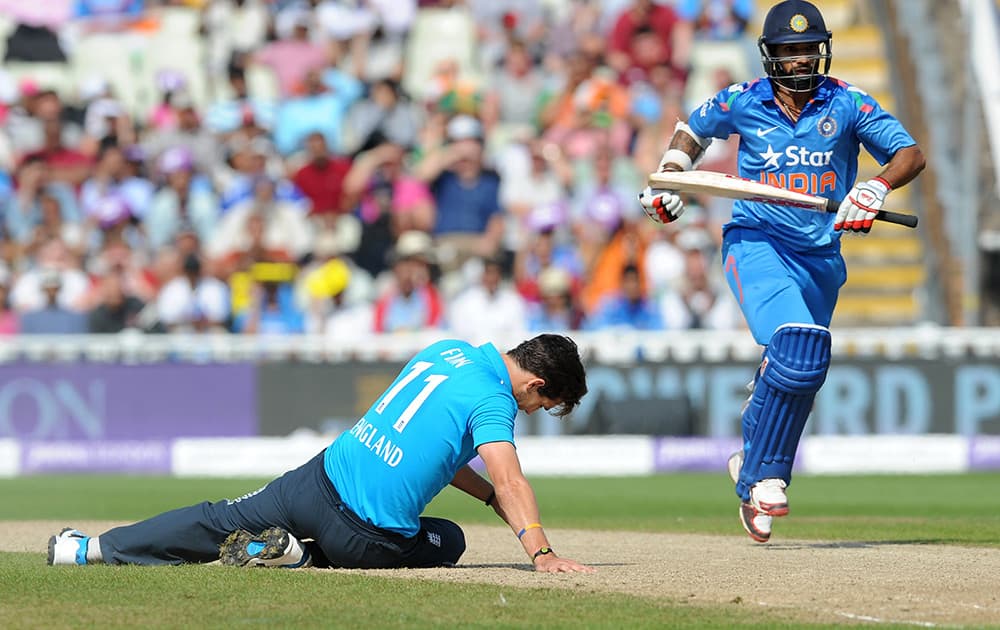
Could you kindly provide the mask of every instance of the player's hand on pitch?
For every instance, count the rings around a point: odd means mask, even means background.
[[[535,561],[534,564],[535,571],[539,572],[556,573],[582,572],[583,573],[595,573],[596,569],[579,563],[571,559],[559,557],[554,554],[540,555]]]
[[[886,181],[877,177],[865,182],[856,184],[842,202],[839,208],[834,224],[834,230],[846,230],[866,233],[870,231],[875,217],[884,204],[887,195],[891,189]]]
[[[672,191],[654,188],[647,186],[638,197],[639,201],[645,212],[652,220],[665,224],[674,221],[684,213],[684,205],[679,195]]]

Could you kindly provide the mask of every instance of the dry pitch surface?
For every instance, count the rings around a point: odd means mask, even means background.
[[[571,530],[547,530],[553,545],[561,554],[597,567],[597,574],[547,575],[533,573],[509,530],[498,527],[466,526],[468,549],[459,567],[447,569],[371,571],[387,577],[496,584],[501,598],[504,587],[555,587],[598,593],[620,593],[699,605],[740,605],[748,608],[776,608],[801,621],[899,623],[927,627],[965,625],[1000,625],[1000,549],[918,544],[830,542],[782,540],[778,529],[773,542],[760,546],[744,536],[712,536]],[[0,551],[36,552],[43,563],[47,538],[65,524],[44,521],[0,522]],[[84,522],[71,524],[94,534],[118,523]]]

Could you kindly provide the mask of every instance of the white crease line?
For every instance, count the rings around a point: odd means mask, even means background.
[[[932,622],[890,620],[880,618],[866,615],[859,615],[851,613],[839,611],[836,611],[835,614],[851,619],[879,623],[888,623],[909,625],[934,628],[939,627],[938,624]]]

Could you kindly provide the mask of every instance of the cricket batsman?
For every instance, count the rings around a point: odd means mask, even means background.
[[[818,8],[803,0],[787,0],[774,5],[767,14],[758,43],[765,77],[724,89],[691,113],[687,122],[678,122],[659,169],[681,171],[692,169],[713,139],[739,134],[738,167],[740,177],[842,201],[836,215],[753,201],[735,201],[732,219],[723,228],[722,257],[726,278],[755,340],[765,348],[742,419],[743,449],[729,457],[729,472],[740,500],[740,523],[755,542],[767,542],[771,535],[773,518],[789,514],[787,492],[797,447],[815,396],[825,380],[831,357],[830,321],[847,272],[839,249],[842,232],[869,232],[889,193],[913,180],[926,165],[922,152],[901,124],[864,91],[828,75],[831,63],[832,37]],[[673,191],[646,187],[638,198],[650,218],[663,224],[676,220],[684,210],[683,200]],[[876,178],[855,182],[860,144],[884,167]]]

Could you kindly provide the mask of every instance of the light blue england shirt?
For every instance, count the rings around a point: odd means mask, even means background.
[[[899,149],[916,144],[900,123],[864,91],[831,76],[818,88],[795,124],[776,104],[771,81],[764,79],[733,85],[717,94],[691,113],[688,124],[698,136],[726,139],[732,134],[739,134],[738,169],[740,177],[840,201],[853,186],[857,175],[859,150],[861,145],[883,166]],[[841,235],[832,229],[834,215],[785,206],[739,200],[734,205],[732,221],[725,226],[751,227],[766,231],[772,238],[794,250],[806,250],[831,246]]]
[[[445,340],[431,345],[416,355],[354,427],[337,438],[325,453],[325,471],[344,502],[364,520],[376,526],[411,537],[420,531],[419,517],[428,503],[451,481],[458,470],[472,459],[481,444],[500,441],[513,442],[517,404],[513,396],[508,372],[500,354],[491,343],[477,347],[463,341]]]

